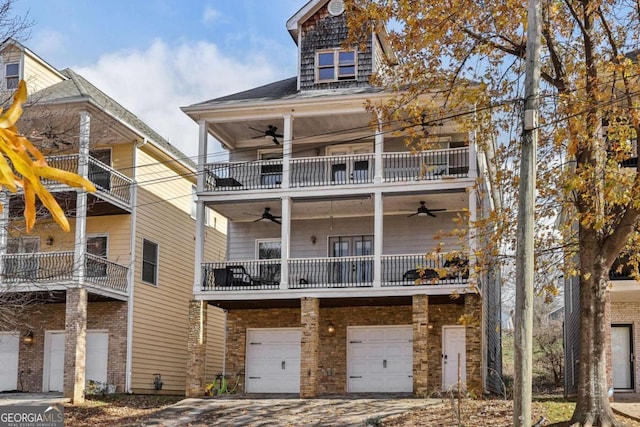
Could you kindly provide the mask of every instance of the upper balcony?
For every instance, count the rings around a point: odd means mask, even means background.
[[[59,290],[82,283],[90,292],[126,301],[128,294],[128,274],[129,268],[92,254],[85,254],[83,268],[85,276],[80,277],[80,270],[74,263],[74,252],[70,251],[49,252],[10,254],[0,255],[0,259],[2,275],[0,279],[0,288],[5,292],[50,291]]]
[[[349,185],[370,185],[375,183],[376,171],[376,159],[373,153],[360,154],[290,158],[288,180],[284,179],[283,159],[237,162],[207,163],[204,168],[206,174],[205,191],[228,192],[247,190],[259,190],[288,188],[292,189],[314,187],[327,187]],[[402,183],[420,181],[450,180],[464,178],[474,178],[470,172],[470,148],[466,147],[442,149],[417,152],[382,152],[380,170],[382,183]]]

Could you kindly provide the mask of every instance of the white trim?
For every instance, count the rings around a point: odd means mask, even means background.
[[[280,243],[282,249],[282,239],[280,238],[263,238],[259,239],[255,239],[255,259],[258,260],[262,258],[259,258],[259,244],[262,243]]]
[[[337,47],[339,48],[319,49],[315,52],[314,72],[315,82],[316,84],[346,81],[352,81],[357,80],[358,74],[358,49],[354,48],[349,48]],[[354,57],[353,62],[353,66],[354,70],[353,74],[345,74],[343,78],[340,72],[341,65],[339,61],[340,53],[349,53],[352,52]],[[320,66],[319,61],[319,55],[333,53],[333,62],[332,66]],[[320,70],[333,68],[333,79],[320,79]]]
[[[86,239],[85,245],[89,245],[88,244],[89,239],[96,237],[105,237],[106,239],[106,250],[105,259],[108,259],[109,255],[109,233],[90,233],[92,234],[87,234]]]
[[[135,284],[136,279],[135,274],[135,266],[137,239],[137,183],[135,180],[131,188],[131,197],[132,205],[130,235],[130,253],[128,279],[128,285],[127,316],[126,349],[125,372],[125,391],[131,394],[132,374],[133,333],[134,298]],[[138,145],[135,145],[133,155],[133,167],[134,173],[138,170],[136,166],[138,162]]]

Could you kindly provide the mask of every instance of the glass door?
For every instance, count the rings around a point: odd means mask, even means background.
[[[359,154],[368,154],[373,152],[373,147],[369,144],[360,144],[356,145],[350,145],[327,147],[327,156],[346,156],[331,162],[330,174],[332,183],[337,184],[356,183],[371,182],[373,177],[373,169],[370,159],[357,156]]]
[[[369,256],[373,255],[373,236],[365,235],[360,236],[342,236],[330,237],[329,242],[329,256],[333,258],[347,258],[349,259],[330,262],[329,275],[329,282],[343,284],[371,283],[373,274],[373,261],[369,259],[359,259],[354,257]]]
[[[105,260],[107,259],[107,248],[108,240],[107,236],[102,235],[98,236],[88,236],[87,239],[86,249],[87,253]],[[107,263],[92,257],[87,257],[86,266],[86,275],[89,277],[105,277],[107,274]]]
[[[5,276],[9,277],[36,278],[39,267],[39,259],[35,256],[31,256],[21,255],[21,256],[5,258],[4,271]],[[7,254],[35,254],[39,252],[40,240],[38,237],[21,237],[7,240]]]
[[[278,238],[277,240],[267,240],[257,241],[257,254],[259,260],[269,259],[273,259],[274,263],[260,264],[259,268],[260,280],[271,283],[280,283],[281,267],[280,261],[281,257],[281,242]]]
[[[89,161],[89,165],[88,176],[89,180],[97,186],[104,190],[110,190],[111,186],[110,180],[111,176],[110,171],[93,162]],[[99,161],[107,166],[111,167],[111,149],[100,149],[96,150],[90,150],[89,155],[94,159]]]
[[[260,169],[260,185],[269,188],[276,188],[280,186],[282,182],[282,163],[281,161],[277,163],[273,163],[261,164]],[[268,151],[259,151],[259,160],[280,160],[283,158],[283,154],[281,150],[275,151],[268,150]]]

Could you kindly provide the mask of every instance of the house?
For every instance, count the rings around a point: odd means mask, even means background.
[[[437,148],[413,154],[405,145],[403,136],[371,125],[374,115],[365,109],[365,100],[383,101],[391,95],[371,85],[369,78],[380,66],[397,62],[383,29],[357,47],[343,46],[347,31],[344,2],[340,0],[310,0],[287,21],[287,28],[298,48],[298,76],[182,108],[200,126],[194,299],[226,310],[225,371],[231,378],[239,376],[245,393],[294,393],[304,397],[347,392],[405,392],[424,395],[457,387],[459,366],[462,384],[478,392],[497,389],[500,372],[500,289],[494,273],[481,272],[470,255],[478,242],[466,235],[467,247],[452,238],[442,240],[443,252],[424,257],[435,246],[438,232],[456,229],[453,218],[467,211],[472,219],[486,214],[490,208],[481,177],[486,159],[471,136],[450,120],[438,127]],[[203,247],[204,207],[215,209],[228,219],[228,245],[225,258],[207,258]],[[187,394],[202,394],[202,384],[212,381],[204,374],[205,347],[193,342]],[[206,162],[209,138],[215,138],[229,154],[229,162]],[[191,329],[202,332],[205,310],[192,314]],[[459,318],[474,319],[468,324],[460,324]]]
[[[195,215],[195,164],[152,129],[72,69],[58,70],[17,41],[9,39],[0,46],[0,80],[3,97],[7,100],[21,78],[26,81],[30,98],[18,127],[46,155],[49,165],[86,176],[98,189],[93,195],[52,181],[45,183],[67,214],[72,230],[66,234],[43,212],[39,212],[35,229],[29,234],[24,233],[23,194],[3,193],[0,241],[0,301],[21,299],[23,306],[18,323],[0,326],[0,391],[13,390],[36,392],[60,391],[77,403],[93,389],[122,392],[179,394],[185,391],[184,373],[187,362],[188,314],[192,297]],[[226,220],[211,210],[201,226],[202,257],[225,257]],[[209,371],[222,372],[222,311],[209,310]]]
[[[640,383],[640,367],[635,362],[634,352],[636,348],[640,348],[640,313],[638,309],[640,302],[640,283],[633,275],[633,269],[623,256],[615,261],[609,273],[610,285],[607,298],[608,314],[604,321],[610,325],[606,338],[608,343],[607,356],[607,381],[614,392],[638,392]],[[577,279],[573,277],[565,280],[564,344],[565,350],[565,395],[575,395],[577,391],[580,348],[580,287]]]

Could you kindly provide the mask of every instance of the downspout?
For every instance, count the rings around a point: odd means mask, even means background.
[[[145,137],[142,141],[134,145],[133,164],[134,177],[131,189],[131,199],[132,205],[130,235],[130,257],[128,277],[129,288],[127,312],[127,325],[126,356],[125,369],[126,373],[125,380],[125,392],[131,394],[132,356],[134,298],[135,260],[137,236],[136,235],[137,229],[136,225],[137,221],[137,183],[135,176],[137,173],[137,149],[147,143],[147,139]]]

